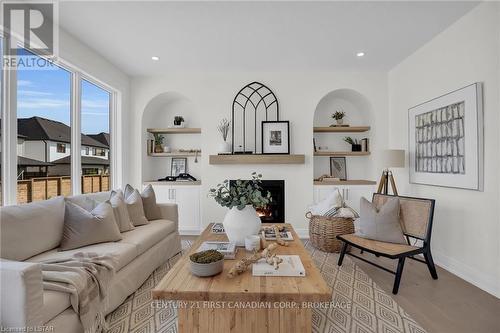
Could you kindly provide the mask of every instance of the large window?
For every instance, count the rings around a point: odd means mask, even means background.
[[[81,81],[81,116],[82,144],[92,147],[92,156],[83,156],[81,166],[83,178],[82,187],[82,192],[85,193],[100,191],[106,191],[110,189],[110,115],[111,95],[108,91],[85,79]]]
[[[45,67],[37,67],[38,62],[44,65],[44,61],[32,61],[30,67],[19,67],[17,73],[17,125],[18,131],[17,156],[17,178],[18,182],[17,197],[18,203],[22,203],[46,199],[60,195],[68,195],[72,194],[71,171],[71,97],[72,75],[69,71],[57,66]],[[18,55],[38,60],[40,58],[27,50],[19,49]]]

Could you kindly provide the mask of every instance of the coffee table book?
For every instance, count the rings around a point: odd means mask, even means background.
[[[311,333],[312,308],[306,304],[331,301],[331,291],[291,225],[286,224],[294,239],[288,246],[281,246],[276,249],[276,255],[298,255],[304,267],[306,277],[253,276],[251,269],[231,279],[226,276],[229,270],[236,262],[232,260],[225,260],[222,274],[211,277],[202,278],[191,275],[190,268],[189,255],[195,252],[204,241],[228,241],[226,234],[212,234],[210,224],[195,242],[191,248],[169,271],[152,291],[152,297],[164,304],[170,304],[162,301],[178,301],[178,332],[183,333],[212,333],[229,332],[248,333],[252,332],[267,333]],[[251,253],[241,250],[236,253],[236,260],[240,260]],[[270,306],[247,306],[248,304],[268,305]]]
[[[224,259],[235,259],[236,252],[237,250],[235,245],[236,244],[232,242],[210,241],[204,241],[198,249],[197,252],[209,250],[214,249],[212,250],[216,250],[224,255]]]
[[[274,266],[270,265],[263,259],[260,260],[252,265],[252,276],[264,276],[277,277],[281,276],[298,277],[305,277],[306,273],[299,256],[297,255],[278,255],[279,258],[283,259],[283,262],[279,264],[278,270],[274,268]]]

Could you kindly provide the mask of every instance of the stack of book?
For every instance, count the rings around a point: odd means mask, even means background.
[[[252,276],[280,276],[301,277],[305,277],[305,270],[299,255],[278,255],[279,258],[283,259],[283,262],[279,264],[278,269],[275,269],[273,265],[268,264],[265,259],[261,259],[257,262],[252,265]]]
[[[236,248],[235,243],[229,242],[210,241],[206,241],[201,244],[197,251],[198,252],[209,250],[215,250],[223,254],[224,255],[224,259],[235,259],[237,249]]]
[[[263,228],[261,232],[261,233],[265,240],[276,240],[276,236],[275,232],[273,228]],[[292,233],[285,228],[280,232],[281,239],[287,241],[292,241],[293,239]]]
[[[211,232],[215,234],[224,234],[225,232],[225,230],[222,223],[214,223],[212,226]]]

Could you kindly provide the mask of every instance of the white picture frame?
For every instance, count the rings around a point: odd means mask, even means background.
[[[408,110],[408,134],[410,183],[467,189],[483,191],[483,110],[482,87],[481,83],[475,83],[418,105]]]

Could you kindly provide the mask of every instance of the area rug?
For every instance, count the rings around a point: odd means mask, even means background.
[[[333,289],[332,298],[333,304],[348,304],[348,306],[313,310],[312,331],[316,333],[342,333],[346,332],[367,333],[425,333],[424,329],[417,323],[385,292],[376,285],[350,258],[346,257],[340,269],[337,265],[338,254],[319,251],[305,241],[304,245],[311,255],[316,265],[320,270],[326,282]],[[107,317],[110,333],[177,333],[177,314],[175,308],[154,309],[151,305],[152,300],[150,290],[155,286],[179,258],[173,258],[169,262],[158,268],[136,292],[126,299],[124,303]],[[183,239],[182,244],[184,251],[190,248],[191,242]]]

